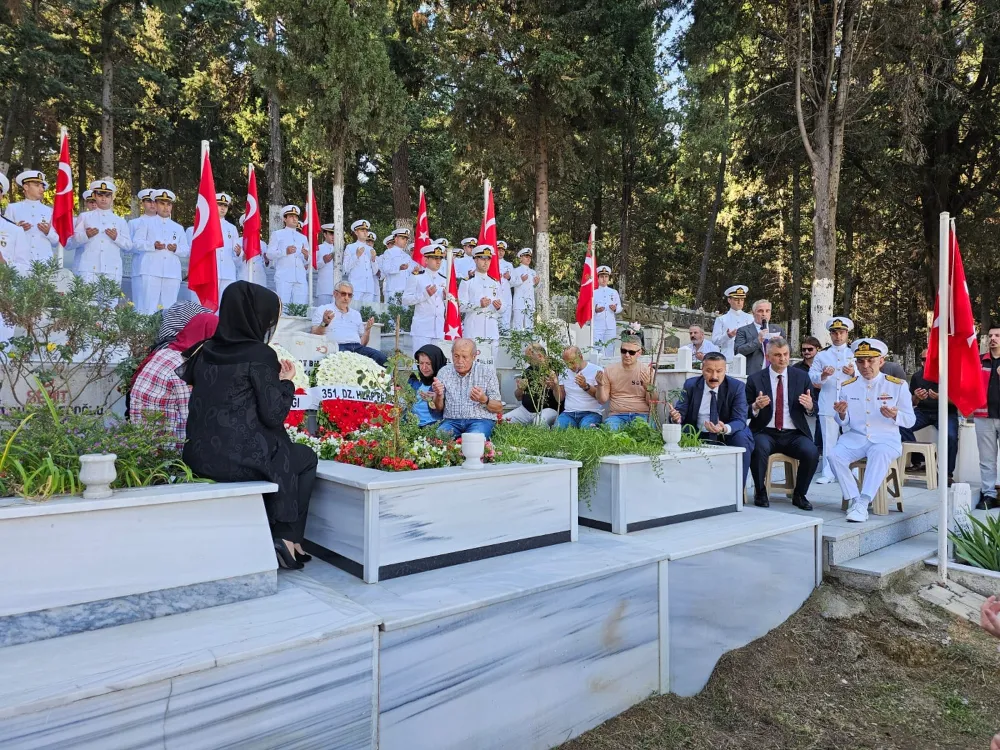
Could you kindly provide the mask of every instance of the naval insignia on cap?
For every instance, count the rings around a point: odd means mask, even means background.
[[[90,183],[89,188],[93,191],[102,191],[115,193],[117,190],[115,183],[110,178],[101,178]]]
[[[445,249],[439,244],[436,243],[431,245],[423,251],[424,258],[438,258],[440,259],[445,257]]]
[[[232,205],[232,197],[228,194],[224,192],[216,193],[216,200],[218,204],[223,204],[227,206]]]
[[[154,192],[153,197],[155,201],[175,202],[176,198],[174,193],[167,189],[156,189]]]
[[[446,250],[450,245],[450,241],[446,237],[442,237],[435,240],[434,239],[434,243],[439,245]]]
[[[845,316],[836,316],[829,319],[826,324],[827,331],[841,330],[852,331],[854,327],[853,321]]]
[[[725,296],[728,298],[745,298],[748,293],[748,288],[744,285],[733,285],[725,290]]]
[[[506,251],[508,247],[508,246],[507,242],[502,240],[498,240],[496,244],[499,251],[501,249]]]
[[[370,222],[364,219],[360,219],[352,223],[351,227],[351,231],[355,232],[359,229],[365,229],[367,230],[371,228]]]
[[[474,250],[474,257],[479,258],[491,258],[493,254],[494,250],[492,246],[488,244],[483,244],[475,247]]]
[[[597,274],[600,275],[605,274],[610,275],[611,271],[610,267],[606,265],[601,265],[597,267]]]
[[[329,223],[320,225],[320,229],[325,232],[335,232],[335,225],[332,223]]]
[[[478,239],[475,237],[468,237],[462,240],[461,245],[464,247],[468,245],[472,245],[474,246],[478,243]]]
[[[888,350],[887,344],[879,340],[871,338],[865,338],[856,340],[852,346],[852,351],[856,358],[870,358],[884,356]]]
[[[519,250],[516,257],[519,258],[523,256],[530,256],[534,253],[531,248],[526,247]]]
[[[22,172],[15,177],[15,181],[17,185],[22,187],[26,183],[35,183],[42,184],[45,189],[47,189],[48,185],[43,172],[36,170],[27,170]]]
[[[5,194],[9,192],[9,182],[6,176],[2,173],[0,173],[0,192]]]
[[[367,240],[372,243],[378,238],[376,233],[373,231],[369,231],[368,235]]]
[[[410,237],[410,230],[406,228],[398,228],[393,230],[389,236],[392,238],[399,236]]]
[[[295,205],[290,204],[283,207],[282,212],[282,217],[290,215],[300,216],[300,211],[299,207]]]

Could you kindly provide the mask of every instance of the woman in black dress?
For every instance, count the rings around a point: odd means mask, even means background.
[[[280,361],[268,344],[280,317],[280,300],[275,293],[259,285],[237,280],[225,289],[220,306],[218,327],[213,337],[189,351],[182,378],[192,386],[183,459],[197,475],[221,482],[261,480],[277,483],[279,491],[263,496],[279,566],[296,570],[311,558],[301,549],[311,492],[316,477],[317,457],[309,447],[292,443],[283,425],[293,400],[294,364]]]

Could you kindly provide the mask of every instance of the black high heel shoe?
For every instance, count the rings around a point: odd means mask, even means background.
[[[307,553],[299,553],[298,551],[294,551],[294,557],[295,561],[301,563],[306,563],[312,560],[313,556]]]
[[[302,563],[297,561],[289,551],[283,540],[274,540],[274,547],[279,566],[284,569],[293,570],[298,570],[304,567]]]

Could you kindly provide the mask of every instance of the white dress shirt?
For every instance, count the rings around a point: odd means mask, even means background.
[[[322,325],[323,317],[327,311],[333,311],[333,317],[325,333],[327,338],[339,344],[352,343],[360,343],[365,329],[365,324],[362,320],[360,313],[356,310],[350,309],[346,312],[342,312],[334,304],[330,304],[314,308],[312,321],[314,326]]]
[[[304,234],[292,228],[284,227],[272,233],[267,248],[266,254],[275,270],[274,279],[276,283],[307,284],[307,274],[306,269],[308,261],[309,249],[308,241]],[[295,252],[289,255],[287,251],[288,247],[295,247]]]
[[[59,242],[58,234],[52,225],[52,208],[36,200],[23,200],[9,205],[5,213],[6,218],[16,223],[23,221],[32,225],[31,229],[24,231],[30,258],[28,266],[34,261],[46,262],[53,259],[55,250],[58,246]],[[50,224],[49,232],[45,234],[39,229],[38,224],[43,222]]]
[[[705,428],[705,424],[710,421],[711,392],[716,393],[717,403],[718,408],[721,410],[721,399],[718,393],[718,388],[712,390],[705,381],[703,389],[703,395],[699,410],[697,424],[699,431],[704,432],[708,432]],[[731,431],[730,425],[726,424],[724,434],[729,435]],[[721,416],[717,417],[721,420]]]
[[[133,239],[133,248],[135,252],[144,254],[141,261],[140,275],[169,279],[182,279],[182,265],[179,259],[190,255],[190,247],[188,241],[188,235],[180,225],[171,219],[157,216],[148,218],[136,224]],[[155,247],[157,242],[165,246],[176,245],[174,252],[165,248],[159,249]]]
[[[389,247],[383,255],[378,258],[378,265],[384,284],[384,293],[387,301],[397,294],[401,295],[405,292],[408,278],[416,264],[412,260],[405,250],[394,245]]]
[[[746,312],[731,309],[724,314],[717,317],[714,323],[711,340],[726,357],[727,361],[732,361],[735,355],[735,335],[729,338],[727,330],[734,330],[754,322],[753,316]]]
[[[783,416],[783,430],[793,430],[795,427],[792,421],[789,407],[788,378],[788,368],[781,373],[783,406],[782,412]],[[770,366],[768,369],[771,385],[771,399],[772,415],[767,426],[772,429],[776,429],[776,425],[778,384],[778,374]],[[754,415],[759,414],[758,410],[754,409]]]

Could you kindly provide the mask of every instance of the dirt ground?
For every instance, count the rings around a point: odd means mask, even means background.
[[[564,750],[758,750],[777,749],[842,750],[869,749],[930,750],[936,748],[988,750],[993,733],[1000,731],[1000,641],[913,596],[913,591],[933,579],[924,573],[893,591],[862,595],[833,583],[825,583],[792,618],[760,640],[723,657],[704,691],[694,698],[655,696],[560,748]]]

